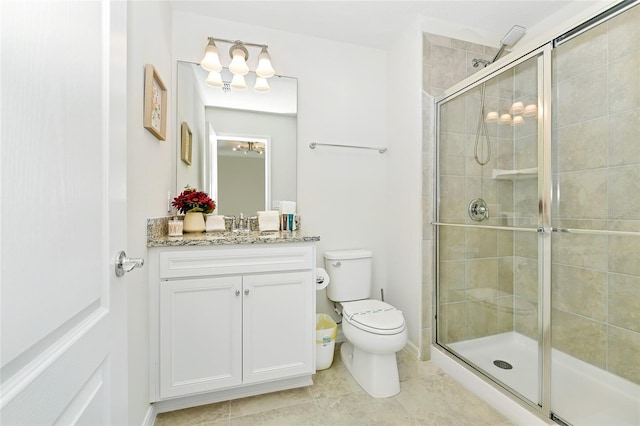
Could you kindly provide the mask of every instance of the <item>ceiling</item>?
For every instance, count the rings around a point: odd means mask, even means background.
[[[171,0],[171,9],[295,33],[376,48],[387,48],[394,36],[406,27],[407,20],[419,16],[424,29],[433,28],[457,28],[469,35],[465,40],[492,44],[498,47],[501,39],[515,24],[530,29],[561,10],[579,4],[585,8],[596,2],[581,0],[543,0],[475,1],[440,0],[416,1],[368,1],[364,0],[344,1],[242,1]],[[439,34],[443,32],[432,31]]]

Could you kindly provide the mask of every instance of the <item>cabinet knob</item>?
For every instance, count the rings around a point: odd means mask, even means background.
[[[235,293],[236,296],[239,296],[240,294],[240,290],[236,290]]]
[[[245,295],[248,295],[249,293],[249,289],[245,289],[244,292]]]

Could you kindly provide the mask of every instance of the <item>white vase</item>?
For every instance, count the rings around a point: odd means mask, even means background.
[[[202,212],[188,212],[185,214],[183,230],[185,232],[197,233],[195,232],[204,232],[206,227],[205,226],[205,222],[204,217]]]

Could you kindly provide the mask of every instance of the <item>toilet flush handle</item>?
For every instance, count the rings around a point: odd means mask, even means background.
[[[331,265],[335,267],[339,267],[341,266],[341,262],[339,261],[335,262]]]

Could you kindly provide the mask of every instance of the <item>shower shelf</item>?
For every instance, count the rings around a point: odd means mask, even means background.
[[[508,170],[502,169],[493,169],[493,179],[500,180],[514,180],[536,178],[538,175],[538,168],[529,168],[525,169]]]

